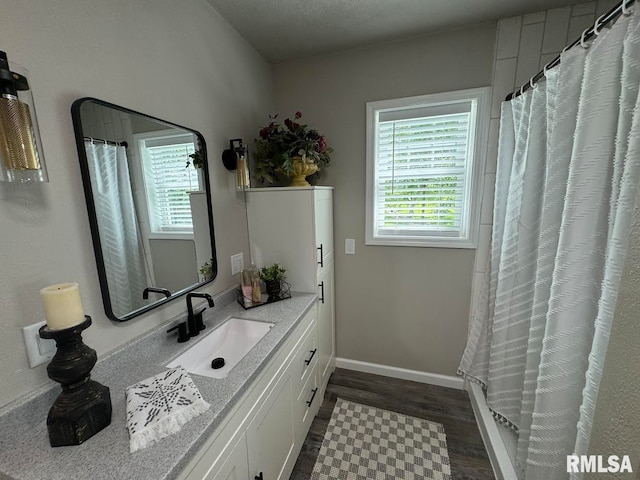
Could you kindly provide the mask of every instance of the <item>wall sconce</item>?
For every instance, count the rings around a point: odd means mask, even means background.
[[[239,190],[245,190],[250,187],[250,183],[248,163],[248,147],[242,143],[242,139],[232,139],[230,142],[230,148],[223,151],[222,156],[222,160],[225,167],[230,171],[237,170],[237,186]]]
[[[5,52],[0,50],[0,180],[10,182],[49,182],[45,164],[33,99],[29,86],[26,69],[14,65],[10,66]]]

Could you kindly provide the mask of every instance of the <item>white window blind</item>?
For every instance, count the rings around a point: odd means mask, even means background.
[[[377,147],[376,192],[376,230],[382,234],[430,235],[459,236],[463,227],[463,204],[467,175],[465,167],[468,162],[469,140],[469,112],[463,113],[384,122],[379,122]]]
[[[414,97],[416,104],[402,98],[397,106],[391,101],[368,103],[369,140],[368,159],[368,178],[367,243],[376,244],[427,246],[433,243],[437,246],[473,247],[472,233],[474,169],[477,131],[478,99],[474,97],[455,98],[448,103],[441,94],[434,103],[424,101],[432,98]]]
[[[188,191],[196,189],[198,185],[197,172],[192,166],[186,169],[186,163],[190,160],[189,155],[195,152],[195,146],[193,134],[152,137],[140,140],[140,149],[143,162],[143,171],[151,233],[193,233],[192,217]]]

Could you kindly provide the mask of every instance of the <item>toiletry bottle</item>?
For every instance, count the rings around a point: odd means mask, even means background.
[[[250,269],[243,269],[241,273],[241,287],[243,298],[244,306],[248,307],[253,305],[252,298],[252,273]]]
[[[252,303],[261,303],[261,292],[259,271],[255,264],[250,264],[251,275],[252,297]]]

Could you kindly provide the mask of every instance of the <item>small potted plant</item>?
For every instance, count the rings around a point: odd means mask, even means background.
[[[203,155],[201,150],[197,150],[192,154],[188,155],[188,157],[192,160],[187,160],[186,163],[186,168],[188,168],[192,164],[194,168],[199,169],[203,168],[204,164],[204,160]]]
[[[269,267],[263,267],[260,271],[260,279],[265,282],[266,290],[268,297],[267,301],[273,301],[279,299],[281,290],[281,282],[285,277],[286,269],[281,266],[277,263],[275,263]]]
[[[202,191],[205,190],[205,183],[203,170],[204,168],[204,156],[202,150],[197,149],[193,154],[188,155],[188,159],[186,162],[186,166],[187,170],[192,165],[195,169],[197,174],[198,182],[198,190]]]
[[[262,183],[266,182],[273,183],[278,175],[285,175],[292,178],[290,186],[310,186],[305,177],[314,174],[323,166],[327,166],[330,162],[330,155],[334,149],[327,146],[325,137],[307,125],[296,122],[303,116],[299,111],[294,114],[294,120],[287,118],[284,122],[284,126],[276,122],[277,115],[271,117],[268,125],[259,131],[259,138],[255,139],[255,148],[254,157],[256,161],[256,176]]]
[[[213,277],[213,259],[209,260],[203,264],[199,271],[200,273],[203,277],[203,281],[208,281],[212,279]]]

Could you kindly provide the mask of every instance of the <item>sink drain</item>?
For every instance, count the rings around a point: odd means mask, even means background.
[[[218,358],[213,359],[211,363],[211,368],[214,369],[219,369],[225,366],[225,362],[224,358],[220,357],[216,357]]]

